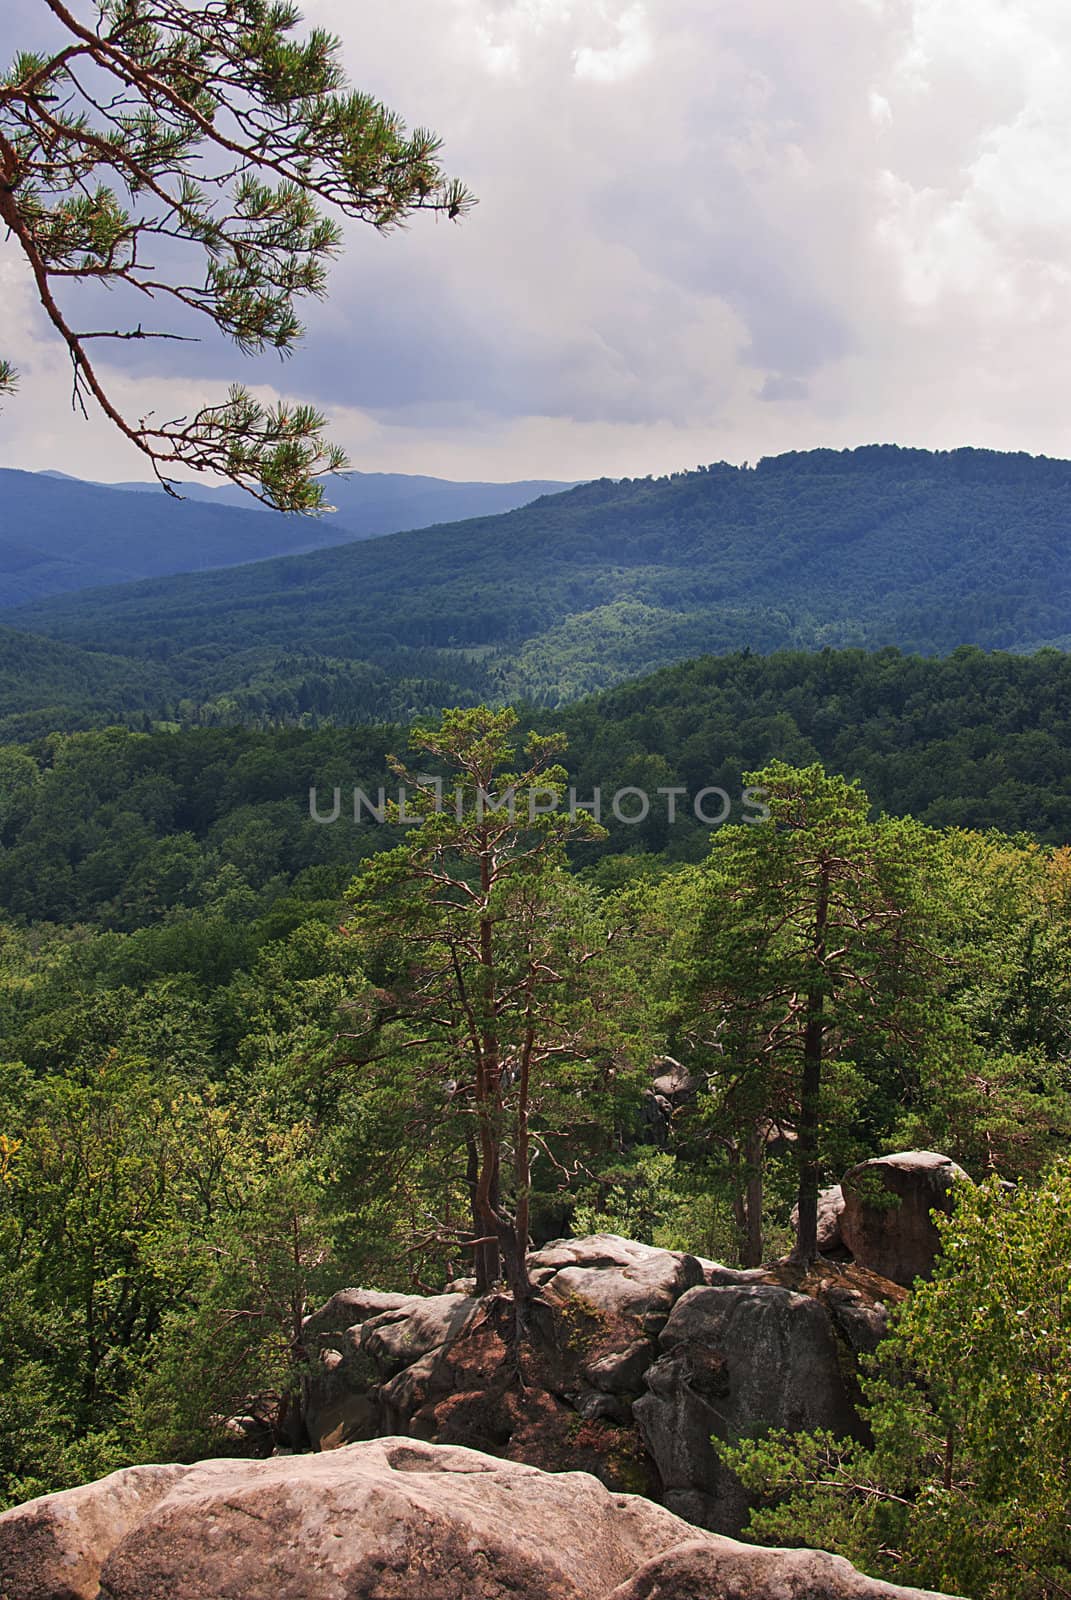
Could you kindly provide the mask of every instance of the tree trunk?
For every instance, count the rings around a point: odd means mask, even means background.
[[[469,1199],[473,1239],[479,1241],[473,1248],[472,1269],[476,1279],[476,1293],[481,1296],[490,1292],[500,1275],[500,1265],[497,1238],[490,1235],[488,1221],[481,1213],[479,1201],[479,1153],[475,1135],[470,1131],[466,1136],[466,1183]],[[498,1195],[493,1195],[493,1201],[497,1208]]]
[[[821,1081],[825,1028],[825,988],[820,982],[808,991],[799,1118],[796,1147],[799,1178],[797,1240],[790,1259],[807,1267],[817,1259],[817,1217],[820,1180],[820,1133]],[[812,946],[812,954],[817,976],[822,977],[825,960],[831,869],[824,861],[820,869]]]
[[[744,1204],[746,1227],[743,1256],[743,1264],[746,1269],[761,1266],[763,1258],[763,1210],[765,1139],[765,1129],[756,1124],[748,1133],[746,1153],[746,1184]]]

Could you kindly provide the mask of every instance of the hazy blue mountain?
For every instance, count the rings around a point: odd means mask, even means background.
[[[303,712],[344,719],[375,715],[380,684],[385,715],[488,697],[555,704],[702,652],[894,645],[933,656],[970,643],[989,649],[1026,650],[1071,636],[1071,463],[977,451],[940,453],[872,447],[851,452],[818,451],[771,458],[748,470],[721,465],[657,480],[596,481],[512,512],[219,571],[165,578],[42,602],[5,614],[7,623],[86,647],[163,664],[181,675],[186,697],[201,701],[230,696],[228,715],[241,703],[261,714]],[[273,696],[272,678],[285,658],[287,697]],[[255,691],[251,700],[232,699],[240,685]]]
[[[560,493],[576,485],[546,479],[504,483],[486,482],[457,482],[428,476],[352,472],[327,480],[327,495],[340,524],[344,524],[354,538],[370,537],[480,516],[498,515],[527,504],[544,495]],[[184,486],[182,492],[190,498],[212,504],[258,509],[269,515],[274,514],[233,485],[191,484]],[[151,484],[133,483],[112,486],[142,492],[158,492]]]
[[[241,491],[192,486],[188,498],[179,502],[149,484],[107,485],[85,483],[58,472],[34,474],[0,468],[0,607],[17,605],[50,595],[156,576],[218,568],[317,549],[433,523],[501,512],[569,486],[551,483],[469,484],[398,475],[354,474],[331,483],[331,497],[339,511],[317,519],[271,513]]]

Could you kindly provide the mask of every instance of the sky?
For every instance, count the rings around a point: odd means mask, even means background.
[[[261,394],[319,403],[356,468],[470,479],[633,477],[808,448],[887,442],[941,449],[967,445],[1071,456],[1071,6],[1059,0],[713,0],[304,0],[305,18],[340,34],[350,76],[414,125],[432,126],[444,141],[442,163],[479,195],[480,206],[460,225],[424,215],[388,238],[352,224],[325,303],[307,309],[307,339],[292,361],[248,360],[223,341],[155,347],[109,381],[130,414],[179,415],[241,379]],[[0,350],[23,374],[21,393],[0,411],[0,465],[58,469],[103,480],[147,477],[141,458],[102,420],[72,415],[68,361],[45,326],[15,247],[0,241]],[[2,0],[8,48],[40,31],[44,0]]]

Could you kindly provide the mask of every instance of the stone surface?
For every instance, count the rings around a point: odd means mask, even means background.
[[[660,1506],[612,1495],[585,1473],[551,1475],[456,1448],[437,1447],[406,1439],[384,1439],[325,1454],[255,1463],[221,1462],[201,1464],[112,1552],[103,1569],[103,1594],[110,1600],[367,1600],[590,1600],[612,1591],[653,1556],[690,1532]]]
[[[407,1392],[426,1371],[430,1357],[457,1338],[471,1320],[478,1303],[473,1297],[460,1293],[429,1297],[384,1294],[351,1289],[342,1291],[305,1322],[303,1333],[313,1372],[304,1385],[303,1420],[306,1437],[315,1449],[331,1449],[405,1427],[418,1402],[406,1404]],[[402,1379],[395,1390],[390,1387],[394,1378]]]
[[[663,1057],[656,1063],[657,1073],[653,1079],[651,1087],[654,1092],[672,1103],[683,1103],[694,1096],[698,1085],[697,1080],[682,1063],[670,1057]]]
[[[943,1600],[932,1592],[893,1585],[864,1576],[844,1560],[822,1552],[755,1548],[722,1537],[680,1545],[663,1555],[656,1556],[605,1600]]]
[[[659,1340],[662,1354],[646,1375],[647,1392],[634,1403],[633,1414],[660,1475],[666,1505],[699,1526],[736,1535],[746,1522],[748,1499],[738,1480],[720,1462],[710,1442],[712,1434],[727,1441],[768,1428],[809,1431],[826,1427],[841,1435],[857,1433],[860,1426],[843,1375],[838,1342],[828,1310],[819,1300],[772,1283],[749,1281],[692,1289],[678,1301]]]
[[[50,1524],[50,1554],[75,1572],[86,1539],[86,1506],[95,1501],[102,1518],[96,1537],[100,1600],[926,1600],[921,1591],[896,1588],[864,1578],[845,1562],[817,1552],[765,1550],[698,1532],[663,1508],[639,1497],[612,1493],[584,1472],[550,1474],[465,1449],[428,1445],[406,1438],[385,1438],[322,1454],[254,1461],[209,1461],[187,1468],[143,1468],[0,1516],[0,1573],[10,1573],[27,1526]],[[59,1587],[47,1569],[35,1564],[30,1581],[5,1592],[13,1600],[97,1600],[96,1575],[83,1573],[77,1588]],[[56,1516],[55,1501],[81,1505],[82,1513]]]
[[[841,1230],[841,1219],[845,1204],[842,1188],[840,1184],[819,1191],[818,1200],[817,1227],[817,1242],[819,1253],[826,1255],[836,1254],[844,1248]],[[798,1205],[793,1207],[790,1220],[794,1230],[798,1224]]]
[[[382,1377],[390,1378],[430,1353],[456,1339],[476,1312],[478,1301],[460,1293],[408,1300],[404,1306],[384,1312],[361,1323],[360,1351],[371,1359]]]
[[[534,1274],[545,1294],[561,1302],[579,1301],[604,1316],[618,1321],[631,1320],[651,1336],[660,1332],[675,1302],[685,1291],[706,1281],[699,1260],[685,1253],[662,1250],[612,1235],[597,1235],[582,1239],[557,1241],[529,1257]]]
[[[115,1473],[89,1485],[38,1498],[0,1516],[0,1597],[4,1600],[97,1600],[101,1568],[107,1555],[191,1469],[177,1465],[132,1467]]]
[[[940,1236],[931,1216],[934,1211],[951,1212],[954,1183],[969,1180],[965,1172],[949,1158],[936,1152],[914,1151],[894,1154],[860,1163],[846,1174],[842,1183],[845,1205],[840,1221],[842,1239],[858,1263],[894,1282],[909,1287],[918,1277],[930,1278],[940,1246]]]
[[[902,1289],[857,1266],[823,1259],[807,1272],[790,1262],[744,1271],[607,1235],[553,1241],[529,1257],[534,1277],[543,1287],[533,1307],[523,1389],[509,1379],[510,1300],[500,1296],[382,1296],[345,1290],[305,1325],[314,1374],[305,1383],[304,1419],[309,1441],[322,1450],[393,1434],[474,1448],[553,1471],[580,1470],[594,1474],[611,1489],[669,1497],[673,1508],[702,1524],[737,1533],[743,1510],[714,1476],[709,1436],[723,1412],[733,1425],[790,1425],[795,1415],[778,1372],[786,1370],[809,1396],[810,1418],[856,1427],[855,1357],[876,1347]],[[735,1291],[762,1289],[763,1317],[733,1333],[720,1328],[721,1346],[709,1346],[706,1322],[682,1340],[683,1312],[674,1324],[673,1351],[657,1337],[691,1290],[702,1286]],[[771,1320],[779,1325],[780,1354],[771,1355],[763,1342]],[[362,1319],[339,1332],[350,1313]]]

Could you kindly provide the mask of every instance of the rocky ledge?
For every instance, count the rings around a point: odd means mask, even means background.
[[[538,1290],[519,1384],[508,1356],[512,1306],[508,1297],[451,1293],[426,1298],[344,1289],[308,1320],[303,1334],[308,1365],[298,1432],[291,1446],[326,1451],[360,1440],[395,1434],[478,1450],[550,1471],[590,1471],[609,1489],[643,1493],[707,1530],[736,1536],[746,1523],[748,1505],[737,1480],[722,1467],[710,1436],[729,1438],[773,1428],[857,1433],[855,1357],[876,1345],[902,1289],[852,1264],[826,1262],[807,1273],[788,1266],[740,1272],[607,1234],[555,1242],[529,1257]]]
[[[860,1600],[923,1600],[923,1592],[867,1579],[842,1559],[815,1551],[761,1549],[698,1530],[645,1498],[616,1494],[585,1473],[552,1474],[468,1450],[394,1437],[356,1444],[325,1454],[258,1461],[218,1460],[187,1467],[132,1467],[91,1485],[32,1501],[0,1517],[0,1594],[7,1600],[438,1600]]]

